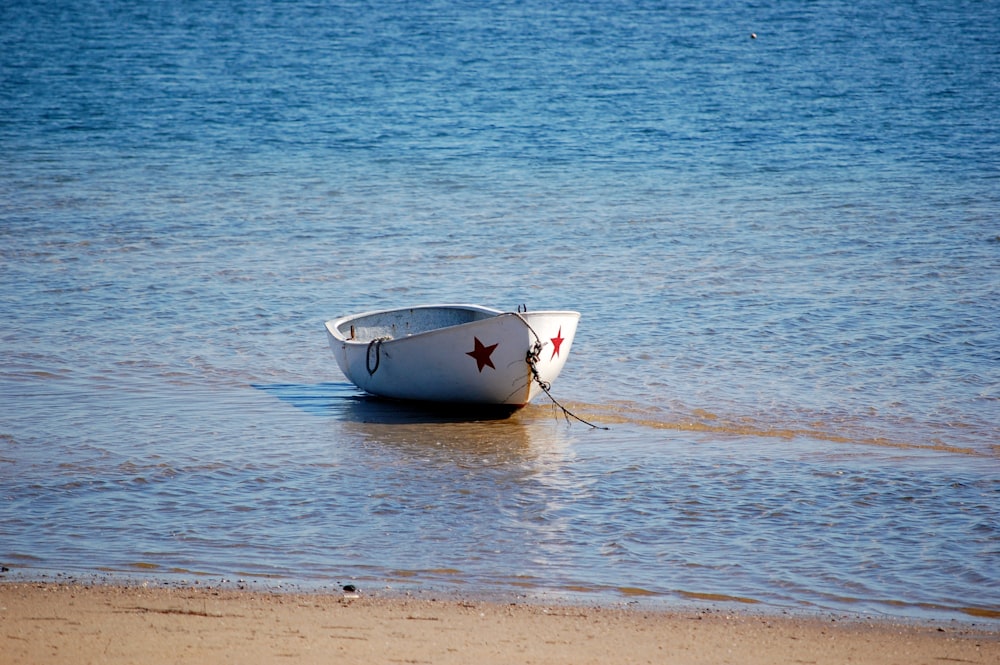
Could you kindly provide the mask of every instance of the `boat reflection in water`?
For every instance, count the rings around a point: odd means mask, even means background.
[[[255,387],[307,413],[336,420],[345,440],[379,444],[410,455],[426,456],[430,453],[442,453],[458,460],[466,458],[494,464],[504,461],[525,460],[562,449],[568,444],[570,433],[561,418],[554,415],[550,407],[543,405],[529,405],[512,416],[510,409],[502,405],[448,405],[388,399],[361,393],[352,384],[331,382],[315,384],[268,384]]]

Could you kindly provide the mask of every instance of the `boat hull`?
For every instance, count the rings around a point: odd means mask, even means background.
[[[403,309],[371,312],[329,321],[326,325],[330,347],[341,370],[349,380],[366,392],[383,397],[430,402],[500,405],[517,408],[525,405],[542,390],[540,383],[551,384],[562,370],[571,348],[579,317],[578,312],[552,311],[512,313],[471,305],[432,305]]]

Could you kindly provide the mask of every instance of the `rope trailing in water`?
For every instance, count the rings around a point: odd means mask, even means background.
[[[520,305],[517,311],[509,313],[517,317],[525,325],[535,338],[535,342],[527,352],[525,360],[531,371],[533,379],[545,393],[554,405],[560,409],[568,422],[572,418],[594,429],[609,430],[610,428],[596,425],[576,415],[556,400],[550,391],[551,384],[541,379],[537,364],[540,360],[540,355],[544,346],[540,337],[522,314],[527,312],[526,306]]]

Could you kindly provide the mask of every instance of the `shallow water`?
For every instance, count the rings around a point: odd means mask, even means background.
[[[715,600],[906,615],[997,617],[1000,570],[1000,326],[1000,137],[992,116],[1000,98],[1000,55],[991,32],[997,10],[979,3],[829,3],[799,8],[633,3],[612,9],[541,2],[425,5],[393,9],[356,3],[201,3],[154,9],[132,2],[84,4],[68,16],[59,2],[13,3],[0,8],[0,308],[0,562],[18,573],[107,571],[157,576],[261,578],[312,586],[360,579],[364,585],[596,597],[604,602]],[[358,310],[442,301],[581,310],[573,353],[553,393],[574,412],[611,430],[566,423],[543,399],[506,421],[444,418],[363,397],[340,375],[325,343],[323,321]]]

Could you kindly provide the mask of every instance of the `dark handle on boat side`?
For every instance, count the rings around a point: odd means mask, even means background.
[[[377,338],[370,341],[367,349],[366,358],[366,368],[370,376],[374,374],[378,370],[380,363],[380,351],[383,338]],[[373,347],[375,351],[375,357],[374,364],[373,366],[371,356]]]

